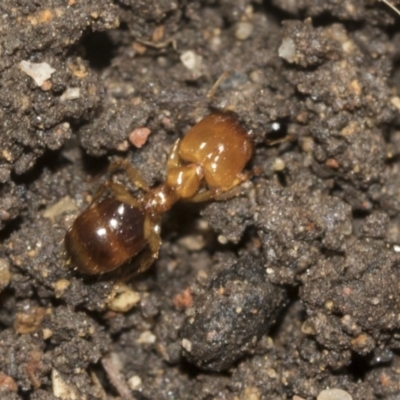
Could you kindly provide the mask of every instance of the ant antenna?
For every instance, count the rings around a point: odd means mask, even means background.
[[[221,84],[223,82],[233,73],[230,71],[226,71],[219,77],[210,90],[207,95],[208,100],[209,99],[212,99],[214,96],[218,88]]]
[[[391,3],[387,0],[379,0],[381,1],[387,5],[389,7],[396,13],[399,15],[400,15],[400,12],[398,8],[397,8]]]

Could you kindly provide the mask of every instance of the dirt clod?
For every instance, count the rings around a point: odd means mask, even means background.
[[[244,355],[251,353],[254,349],[261,334],[267,331],[269,326],[273,324],[277,315],[285,302],[285,291],[265,281],[265,269],[261,259],[252,259],[244,258],[226,269],[219,271],[218,275],[211,281],[204,294],[198,296],[182,328],[182,345],[185,357],[193,363],[201,368],[213,371],[225,370]]]

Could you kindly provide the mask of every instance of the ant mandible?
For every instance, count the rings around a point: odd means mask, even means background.
[[[137,273],[147,270],[157,257],[161,243],[160,234],[160,217],[166,212],[179,200],[198,202],[215,199],[222,193],[226,193],[248,178],[242,171],[253,154],[253,141],[249,134],[239,122],[235,113],[227,111],[223,112],[218,111],[210,114],[194,125],[182,139],[175,142],[167,162],[166,181],[155,188],[149,188],[137,170],[128,161],[116,161],[109,166],[111,171],[123,168],[132,182],[144,192],[137,199],[121,184],[109,181],[102,185],[90,206],[79,215],[67,232],[65,238],[65,246],[71,262],[78,270],[86,274],[101,274],[109,272],[119,267],[141,253]],[[106,187],[110,190],[114,197],[101,198]]]

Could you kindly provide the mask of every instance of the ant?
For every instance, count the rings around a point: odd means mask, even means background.
[[[173,146],[167,162],[167,174],[165,182],[153,188],[149,188],[140,174],[129,162],[123,160],[111,163],[110,172],[123,168],[131,182],[144,192],[136,199],[122,184],[108,181],[100,187],[89,207],[80,214],[66,233],[65,244],[70,260],[79,271],[88,274],[103,274],[114,270],[128,262],[140,253],[139,266],[135,274],[147,270],[157,257],[161,243],[160,234],[160,223],[162,215],[166,212],[179,200],[199,202],[217,199],[222,193],[229,194],[232,189],[248,178],[242,171],[254,152],[253,141],[246,129],[240,124],[236,115],[229,111],[214,111],[193,126],[182,139],[178,139]],[[109,189],[113,196],[102,198],[105,189]]]

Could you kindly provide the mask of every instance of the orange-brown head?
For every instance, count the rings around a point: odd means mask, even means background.
[[[247,163],[253,155],[254,147],[253,141],[247,131],[240,123],[236,115],[232,112],[213,112],[191,128],[181,141],[179,148],[179,155],[182,160],[189,163],[194,163],[202,167],[205,181],[210,189],[216,189],[227,190],[233,187],[240,182],[239,176]]]

